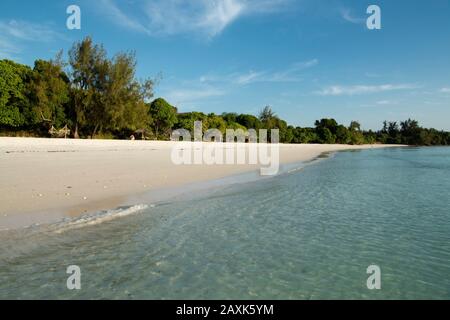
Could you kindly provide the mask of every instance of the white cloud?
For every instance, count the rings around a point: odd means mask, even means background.
[[[260,72],[250,71],[250,72],[243,74],[237,75],[233,80],[235,83],[243,85],[250,84],[250,83],[264,81],[266,73],[267,72]]]
[[[216,88],[207,86],[196,86],[192,87],[172,89],[168,91],[163,95],[167,97],[167,99],[176,105],[182,105],[196,102],[200,100],[204,100],[213,97],[221,96],[225,94],[225,92]]]
[[[0,21],[0,58],[6,58],[13,59],[15,55],[20,54],[24,42],[50,42],[56,39],[63,39],[63,36],[53,30],[48,25],[32,23],[24,21],[11,20],[7,21]]]
[[[379,100],[381,101],[377,101],[376,104],[379,105],[394,105],[399,104],[395,101],[387,100]]]
[[[293,0],[194,0],[190,1],[176,0],[142,0],[138,2],[141,9],[141,15],[128,13],[125,9],[130,9],[123,6],[119,6],[117,0],[101,0],[102,10],[108,13],[115,23],[129,29],[145,33],[149,35],[157,36],[183,34],[195,32],[199,33],[211,38],[221,33],[224,29],[241,16],[253,14],[266,14],[275,12],[281,10]]]
[[[450,93],[450,88],[443,87],[445,88],[441,88],[439,91],[442,93]]]
[[[49,42],[61,37],[61,35],[53,30],[47,25],[37,24],[24,21],[11,20],[7,22],[0,21],[0,34],[4,36],[18,40],[29,41],[38,41]]]
[[[366,21],[366,19],[353,16],[350,9],[344,8],[346,9],[341,9],[340,13],[342,18],[346,21],[351,23],[358,24],[364,24]]]
[[[318,59],[313,59],[311,60],[302,62],[298,62],[294,64],[289,68],[286,70],[279,72],[277,72],[268,77],[268,81],[275,82],[294,82],[302,80],[298,77],[298,73],[306,69],[308,69],[316,66],[320,63]]]
[[[352,95],[367,94],[383,92],[390,91],[404,90],[413,89],[417,88],[417,85],[407,84],[385,84],[381,85],[365,85],[343,86],[338,85],[334,86],[331,86],[320,91],[314,93],[324,96],[338,96],[347,95],[351,96]]]
[[[200,81],[205,83],[210,82],[226,82],[239,85],[246,85],[259,82],[297,82],[302,80],[299,76],[300,72],[306,69],[311,68],[319,64],[319,59],[312,59],[312,60],[294,63],[288,68],[284,70],[276,72],[264,71],[250,71],[242,73],[234,73],[223,76],[217,76],[205,75],[200,78]]]
[[[100,0],[102,8],[107,15],[117,24],[129,29],[141,32],[148,33],[149,31],[141,24],[136,20],[128,16],[118,8],[112,0]]]
[[[20,49],[15,45],[8,40],[0,36],[0,58],[13,59],[13,56],[19,53],[20,51]]]

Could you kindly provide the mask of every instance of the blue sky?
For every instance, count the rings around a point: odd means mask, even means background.
[[[265,105],[271,105],[277,114],[293,125],[312,126],[315,120],[325,117],[333,117],[346,125],[352,120],[359,120],[365,129],[379,129],[383,120],[402,120],[415,117],[424,126],[450,130],[450,0],[390,0],[386,1],[304,0],[101,0],[94,1],[56,0],[2,0],[0,4],[0,58],[8,58],[31,65],[38,58],[51,58],[61,49],[68,50],[72,43],[88,35],[104,45],[110,55],[120,51],[135,50],[138,61],[138,77],[145,78],[162,74],[162,79],[155,91],[156,96],[162,96],[183,111],[258,113]],[[382,8],[382,30],[368,30],[366,26],[366,9],[372,3]],[[67,30],[66,25],[66,8],[72,4],[80,6],[82,14],[82,30]]]

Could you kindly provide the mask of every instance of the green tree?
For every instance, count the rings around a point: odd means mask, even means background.
[[[134,131],[138,129],[143,129],[149,126],[151,122],[151,118],[146,105],[145,100],[153,96],[153,80],[147,80],[142,84],[135,79],[136,60],[134,53],[119,53],[109,62],[102,104],[103,104],[104,116],[99,122],[101,127],[111,131],[118,131],[125,130]]]
[[[349,131],[346,127],[342,125],[338,125],[336,129],[336,143],[341,144],[348,144],[351,142],[352,132]]]
[[[159,99],[154,100],[150,105],[149,111],[152,118],[154,128],[156,136],[160,138],[160,135],[164,135],[168,134],[169,130],[177,123],[177,109],[169,104],[167,101],[161,98],[157,98]]]
[[[361,131],[361,126],[359,122],[355,121],[351,121],[350,125],[348,129],[352,132],[359,131]]]
[[[258,131],[261,127],[262,129],[262,124],[261,122],[256,116],[247,114],[241,114],[237,116],[236,122],[249,129],[254,129]]]
[[[311,128],[304,128],[296,127],[293,132],[294,136],[292,142],[295,143],[310,143],[319,142],[319,139],[315,131],[315,129]]]
[[[427,140],[426,134],[420,134],[424,131],[423,130],[419,125],[418,121],[409,119],[400,123],[400,127],[401,143],[411,145],[419,145],[426,144],[424,140]]]
[[[74,99],[73,103],[75,120],[74,121],[75,125],[74,136],[78,139],[80,127],[91,128],[95,132],[104,114],[104,104],[100,103],[101,99],[100,91],[105,89],[109,65],[104,48],[99,45],[95,45],[90,37],[87,37],[80,42],[75,43],[69,51],[69,61],[71,68],[72,98]]]
[[[338,124],[335,119],[321,119],[320,121],[316,121],[315,123],[316,129],[322,129],[326,128],[334,135],[336,134],[337,130]]]
[[[382,134],[386,134],[385,135],[386,138],[385,143],[392,144],[400,144],[401,142],[401,137],[399,127],[397,122],[386,122],[386,120],[383,124]]]
[[[325,127],[318,127],[320,128],[316,129],[318,137],[319,143],[326,144],[334,144],[336,141],[336,136],[334,135],[333,134],[329,128]]]
[[[206,124],[207,122],[207,129],[217,129],[222,132],[223,135],[226,131],[227,127],[227,123],[223,118],[223,117],[216,115],[213,113],[212,113],[207,116]]]
[[[294,132],[295,128],[292,126],[288,126],[286,131],[284,139],[285,139],[284,143],[292,143],[294,139]]]
[[[29,94],[32,105],[32,109],[34,114],[33,118],[33,122],[37,124],[46,123],[50,126],[55,126],[59,128],[67,124],[66,113],[67,104],[69,101],[69,80],[63,69],[63,64],[59,55],[56,60],[47,61],[41,60],[36,60],[29,88]]]
[[[220,116],[228,123],[233,123],[237,122],[238,114],[236,113],[224,113]]]
[[[0,60],[0,126],[9,127],[18,127],[28,125],[28,119],[31,118],[30,102],[27,96],[27,88],[32,71],[28,66],[21,65],[9,60]]]
[[[333,144],[336,143],[336,134],[338,129],[338,125],[335,119],[321,119],[319,122],[319,120],[315,122],[316,129],[316,133],[317,133],[319,143],[329,144]]]
[[[270,106],[266,106],[260,113],[259,116],[259,120],[261,121],[263,128],[267,129],[271,129],[273,128],[275,124],[276,114],[275,114]]]

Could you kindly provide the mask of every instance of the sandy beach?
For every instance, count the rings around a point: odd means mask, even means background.
[[[171,152],[175,142],[143,141],[90,140],[43,139],[25,138],[0,138],[0,229],[21,227],[36,223],[48,223],[64,217],[75,217],[88,213],[115,208],[125,203],[129,197],[143,193],[147,193],[164,188],[179,187],[188,184],[223,178],[232,175],[259,170],[260,165],[175,165],[171,160]],[[359,146],[337,145],[280,145],[280,163],[285,164],[311,160],[323,153],[345,150],[391,147],[387,145],[365,145]]]

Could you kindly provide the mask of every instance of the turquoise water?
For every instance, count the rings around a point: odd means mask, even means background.
[[[17,299],[57,298],[178,299],[450,299],[450,148],[397,148],[337,153],[330,158],[311,163],[302,170],[259,181],[229,186],[191,197],[163,203],[126,217],[60,233],[44,229],[0,233],[0,298]],[[81,269],[81,290],[69,291],[66,287],[66,267],[77,264]],[[381,290],[368,290],[366,268],[373,263],[381,268]]]

